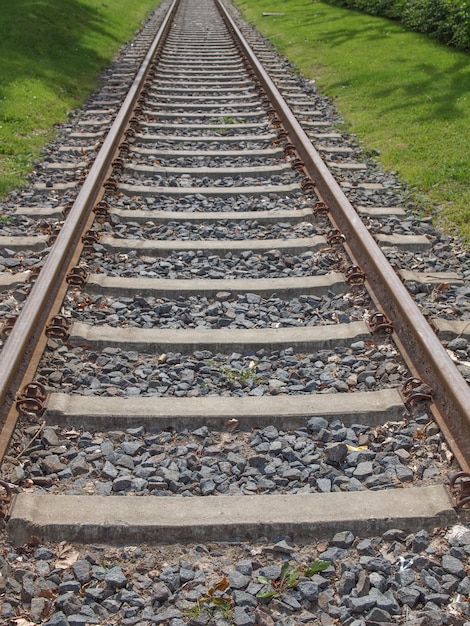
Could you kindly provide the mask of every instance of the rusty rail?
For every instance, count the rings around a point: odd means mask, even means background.
[[[173,1],[136,75],[129,91],[67,217],[40,273],[12,329],[0,355],[0,419],[4,423],[0,437],[0,457],[2,457],[8,444],[16,422],[16,416],[10,411],[20,384],[21,377],[38,342],[50,313],[53,301],[65,276],[75,249],[79,243],[84,228],[95,203],[99,198],[103,185],[148,75],[153,60],[165,36],[180,0]]]
[[[433,412],[447,441],[463,470],[470,471],[470,389],[447,354],[444,348],[397,275],[321,158],[278,90],[220,0],[215,0],[236,41],[251,65],[296,150],[303,162],[305,170],[313,180],[321,198],[329,207],[332,219],[346,238],[346,244],[361,270],[366,274],[368,284],[373,295],[383,309],[384,314],[393,321],[395,335],[406,358],[421,378],[434,392]]]

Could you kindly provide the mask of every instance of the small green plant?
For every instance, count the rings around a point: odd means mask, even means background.
[[[242,124],[246,123],[242,120],[238,120],[233,116],[227,115],[216,118],[212,118],[211,121],[212,123],[223,124],[231,124],[229,125],[238,124]]]
[[[261,599],[265,599],[278,596],[286,590],[296,587],[299,581],[300,572],[286,561],[281,568],[281,572],[279,577],[271,580],[264,576],[258,576],[258,582],[268,586],[267,590],[258,593],[257,597]]]
[[[320,573],[329,567],[330,563],[331,562],[320,559],[316,559],[314,562],[308,565],[304,569],[304,575],[309,578],[316,574]]]
[[[260,599],[267,599],[280,596],[284,592],[297,586],[301,574],[309,578],[318,573],[325,570],[331,563],[318,559],[306,566],[303,571],[291,565],[286,560],[281,569],[280,576],[275,579],[269,579],[264,576],[259,576],[257,581],[267,586],[267,589],[260,591],[256,597]]]
[[[254,384],[260,382],[263,378],[258,374],[256,373],[257,361],[251,361],[247,367],[242,369],[235,369],[229,366],[223,366],[221,370],[222,376],[228,385],[233,386],[239,386],[237,385],[245,386],[250,383]]]
[[[223,578],[209,588],[206,595],[200,597],[195,606],[188,610],[188,615],[192,617],[196,617],[202,613],[202,611],[206,611],[212,614],[216,611],[219,611],[225,619],[231,619],[234,603],[233,598],[229,595],[224,595],[230,584],[228,578],[224,576]]]

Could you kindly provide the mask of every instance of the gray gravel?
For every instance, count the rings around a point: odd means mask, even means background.
[[[158,155],[158,161],[159,165],[167,167],[247,167],[273,165],[280,165],[286,162],[279,157],[271,156],[256,157],[250,156],[199,156],[169,157]],[[155,157],[150,157],[146,160],[137,161],[136,164],[146,165],[150,165],[155,162]],[[197,146],[195,150],[201,149]]]
[[[317,228],[309,222],[303,222],[299,224],[294,224],[279,222],[275,224],[264,225],[254,220],[249,220],[242,222],[226,220],[221,219],[214,224],[198,224],[181,221],[169,221],[164,224],[157,225],[151,220],[144,224],[127,221],[121,223],[120,219],[114,217],[110,220],[113,224],[103,225],[102,232],[111,234],[115,237],[137,239],[193,241],[198,240],[240,240],[254,239],[258,240],[271,239],[287,239],[311,237],[319,233]]]
[[[346,323],[366,319],[372,306],[362,294],[360,298],[351,293],[337,295],[329,294],[322,296],[305,295],[287,300],[274,295],[267,299],[252,293],[237,295],[222,291],[214,298],[192,296],[186,297],[182,296],[176,299],[145,297],[107,297],[73,292],[68,295],[63,311],[71,317],[94,325],[105,324],[113,326],[133,326],[145,328],[281,328]]]
[[[210,278],[214,279],[259,278],[269,278],[295,276],[324,275],[331,271],[340,271],[342,260],[335,251],[327,249],[316,252],[307,251],[297,255],[284,255],[279,250],[275,249],[262,253],[254,252],[249,250],[241,252],[229,252],[222,256],[203,250],[189,250],[185,252],[174,252],[164,257],[138,256],[131,248],[128,253],[109,254],[104,246],[98,244],[94,246],[95,253],[86,255],[83,265],[87,269],[104,273],[110,276],[161,278]]]
[[[149,177],[135,175],[122,175],[121,182],[128,185],[158,187],[180,187],[201,188],[209,186],[229,188],[232,187],[254,187],[266,185],[290,185],[296,183],[300,184],[302,180],[302,176],[293,171],[280,175],[264,176],[263,178],[251,177],[240,175],[226,176],[219,178],[210,178],[206,176],[199,177],[186,174],[178,175],[178,173],[161,176],[156,174]]]
[[[27,236],[42,235],[48,232],[51,228],[51,224],[46,220],[41,220],[33,219],[23,215],[15,214],[13,215],[5,215],[0,221],[0,236],[12,236],[10,237]]]
[[[137,195],[132,197],[124,196],[113,201],[113,205],[117,208],[158,210],[159,211],[180,211],[201,212],[211,211],[221,213],[229,211],[273,211],[287,209],[303,208],[312,205],[312,200],[299,191],[284,198],[276,197],[276,194],[251,196],[233,195],[221,197],[204,195],[196,193],[178,198],[166,197],[162,195],[144,198]],[[151,218],[151,212],[148,217]]]
[[[297,431],[284,431],[273,426],[251,431],[210,431],[206,426],[190,431],[148,431],[143,426],[120,431],[90,433],[72,428],[64,429],[48,426],[28,426],[22,435],[16,435],[3,469],[5,477],[14,484],[39,492],[87,495],[219,496],[268,494],[321,493],[398,488],[441,482],[443,473],[457,470],[450,461],[451,456],[439,431],[425,412],[418,412],[413,418],[373,427],[358,423],[347,427],[338,419],[329,422],[321,417],[312,417]]]
[[[277,352],[262,351],[214,355],[210,350],[199,350],[191,354],[171,353],[141,354],[119,348],[107,347],[99,353],[78,347],[72,348],[63,346],[54,352],[46,352],[38,372],[38,379],[51,388],[84,395],[161,396],[184,396],[215,395],[256,396],[280,394],[345,393],[395,387],[405,382],[408,373],[392,344],[369,345],[362,341],[356,341],[349,348],[338,346],[333,350],[324,349],[310,354],[296,354],[291,347]]]
[[[14,274],[30,270],[40,270],[44,263],[50,248],[45,246],[41,251],[23,250],[15,250],[8,248],[3,248],[0,252],[0,271],[10,274]]]
[[[348,531],[335,534],[329,542],[313,542],[308,545],[295,545],[286,536],[273,543],[261,538],[256,544],[235,541],[184,546],[123,546],[115,548],[95,545],[77,547],[64,543],[58,545],[38,545],[36,540],[16,548],[6,544],[0,560],[4,597],[1,611],[4,623],[65,626],[118,624],[124,626],[160,624],[202,626],[209,624],[217,626],[295,626],[301,624],[316,626],[333,626],[339,623],[354,626],[400,623],[410,626],[468,626],[470,619],[468,598],[470,583],[466,566],[470,548],[470,530],[463,526],[408,535],[400,529],[391,529],[382,536],[361,538]],[[281,568],[290,577],[291,585],[280,583]]]
[[[225,151],[252,149],[264,149],[272,147],[272,140],[268,137],[259,136],[258,138],[249,140],[242,137],[237,141],[232,141],[229,143],[222,143],[217,140],[217,135],[211,139],[209,136],[201,149],[201,141],[195,142],[185,138],[179,139],[180,143],[180,148],[189,152],[193,150],[210,150]],[[154,148],[156,150],[174,149],[174,141],[167,141],[160,139],[152,144],[152,142],[141,142],[138,136],[134,144],[136,148],[150,149]],[[256,135],[255,129],[250,128],[250,134]],[[196,128],[194,134],[197,135],[200,130]],[[159,129],[158,134],[163,134]],[[189,162],[185,158],[185,163]],[[191,159],[190,153],[188,158]]]
[[[173,128],[169,129],[164,127],[158,129],[158,135],[177,135],[182,137],[207,136],[209,141],[213,141],[218,137],[231,137],[242,136],[247,134],[260,136],[259,141],[263,141],[263,136],[268,132],[272,132],[272,130],[260,114],[260,118],[256,120],[256,126],[247,129],[244,124],[245,120],[240,118],[233,118],[233,124],[226,123],[220,130],[216,130],[204,128],[189,128],[181,127],[176,130]],[[139,134],[144,135],[154,135],[156,130],[145,127],[143,123],[139,130]],[[191,125],[195,120],[182,116],[178,119],[180,124]],[[208,123],[207,118],[201,118],[198,123]],[[148,142],[137,144],[143,147],[148,147]],[[214,118],[214,125],[218,121]]]

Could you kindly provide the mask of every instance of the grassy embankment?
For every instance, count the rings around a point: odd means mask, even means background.
[[[67,113],[77,107],[97,85],[100,72],[108,65],[120,46],[131,38],[151,8],[158,4],[158,0],[39,0],[0,0],[0,197],[23,183],[26,175],[44,144],[54,136],[54,125],[66,119]]]
[[[435,210],[437,223],[451,230],[457,229],[466,242],[470,242],[470,55],[444,46],[415,33],[405,32],[402,26],[395,22],[332,6],[317,0],[235,0],[245,17],[274,42],[280,52],[287,56],[307,78],[314,79],[321,91],[334,99],[338,110],[346,121],[347,130],[357,135],[365,149],[379,151],[382,167],[397,172],[426,210]],[[282,16],[263,16],[263,12],[282,12]]]

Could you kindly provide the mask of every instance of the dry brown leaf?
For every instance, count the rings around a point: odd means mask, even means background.
[[[35,622],[33,622],[25,618],[19,617],[18,618],[14,618],[10,621],[15,622],[16,626],[36,626]]]
[[[274,621],[272,617],[263,611],[259,608],[256,608],[254,612],[255,617],[257,626],[274,626]]]
[[[224,577],[217,582],[211,587],[214,591],[224,591],[229,587],[230,583],[227,577],[224,576]]]
[[[73,429],[66,431],[64,434],[66,438],[73,439],[77,438],[81,435],[80,434],[77,430]]]
[[[57,554],[58,558],[54,566],[58,569],[66,569],[70,567],[78,560],[79,556],[79,552],[73,548],[74,547],[64,541],[59,544]]]

